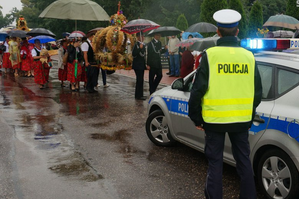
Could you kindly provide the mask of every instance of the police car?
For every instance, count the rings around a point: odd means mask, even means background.
[[[260,52],[256,51],[255,57],[262,81],[263,91],[261,104],[258,106],[254,122],[250,130],[249,138],[251,150],[251,159],[254,171],[258,184],[268,198],[283,199],[294,199],[299,198],[299,53],[264,51]],[[151,95],[148,104],[148,117],[146,123],[146,131],[149,138],[153,143],[159,146],[172,146],[176,142],[180,142],[199,151],[204,152],[204,142],[205,144],[204,132],[197,130],[188,115],[188,102],[192,86],[192,82],[195,71],[183,79],[181,78],[174,81],[171,86],[162,89],[157,91]],[[299,44],[298,40],[282,39],[277,40],[269,39],[252,40],[248,39],[241,41],[241,45],[246,48],[256,49],[256,50],[265,48],[273,50],[282,50],[290,47],[299,49]],[[230,140],[226,137],[224,153],[224,161],[229,164],[236,165],[231,151]]]

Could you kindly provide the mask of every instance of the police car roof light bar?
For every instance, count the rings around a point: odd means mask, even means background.
[[[249,50],[257,51],[264,50],[284,50],[290,48],[290,43],[291,43],[290,39],[265,39],[261,38],[259,39],[242,39],[241,42],[241,46]]]

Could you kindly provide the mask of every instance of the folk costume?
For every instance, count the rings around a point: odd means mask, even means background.
[[[9,50],[9,45],[8,41],[9,41],[7,38],[3,45],[6,47],[5,51],[3,53],[2,67],[6,70],[10,68],[12,68],[10,58],[9,60],[10,55]]]
[[[67,63],[64,63],[63,57],[64,59],[65,54],[67,51],[67,47],[61,46],[58,51],[58,65],[59,69],[58,70],[58,79],[62,82],[61,85],[62,87],[63,85],[63,81],[66,81],[67,79],[68,70]]]
[[[21,59],[20,58],[20,54],[19,45],[17,41],[13,40],[12,39],[9,43],[9,50],[10,56],[9,58],[11,62],[12,69],[16,70],[20,68],[20,63]]]
[[[41,60],[42,58],[41,50],[42,51],[41,47],[36,47],[36,46],[32,49],[31,53],[33,58],[34,71],[34,75],[35,83],[39,84],[40,85],[40,89],[43,89],[45,84],[48,82],[49,78],[49,72],[50,68],[47,62],[43,62],[43,64]]]
[[[81,63],[83,59],[82,52],[80,48],[79,47],[75,48],[73,45],[69,45],[67,48],[68,56],[67,71],[68,69],[67,80],[71,83],[76,83],[80,81],[82,72],[82,68]],[[77,61],[77,65],[76,63]]]
[[[31,67],[32,63],[32,59],[31,52],[29,49],[29,44],[27,40],[24,40],[22,45],[21,47],[20,56],[22,61],[21,64],[21,70],[27,72],[27,76],[30,76]]]

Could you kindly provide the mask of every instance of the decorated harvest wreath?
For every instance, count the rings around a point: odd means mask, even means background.
[[[127,22],[127,20],[120,9],[120,2],[117,14],[112,15],[110,19],[110,26],[98,31],[95,35],[93,41],[93,46],[95,54],[95,58],[100,61],[101,67],[105,70],[112,70],[123,69],[130,70],[132,67],[132,63],[133,59],[132,55],[128,51],[128,44],[133,48],[135,39],[130,35],[121,31],[121,29]]]
[[[22,15],[20,15],[18,20],[17,23],[17,28],[18,30],[22,30],[28,32],[29,30],[28,26],[27,28],[27,23],[25,19]]]

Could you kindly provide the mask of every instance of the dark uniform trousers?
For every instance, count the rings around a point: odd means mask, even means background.
[[[222,199],[222,185],[223,151],[226,132],[218,132],[206,131],[205,134],[205,154],[208,160],[209,164],[207,177],[206,182],[205,191],[205,195],[207,199]],[[229,137],[232,144],[232,151],[234,158],[236,161],[236,170],[240,177],[240,199],[256,199],[256,193],[255,186],[251,164],[249,157],[250,153],[250,148],[248,140],[248,131],[243,132],[228,132]]]
[[[149,71],[149,84],[150,94],[151,94],[156,91],[157,88],[161,80],[163,75],[162,74],[162,68],[155,68],[151,67]]]
[[[87,77],[86,90],[88,91],[92,91],[95,89],[93,88],[97,86],[98,79],[99,69],[100,68],[93,66],[90,65],[86,67],[87,71],[86,72]]]
[[[136,81],[135,94],[135,98],[139,98],[143,97],[143,92],[144,76],[144,70],[138,70],[134,69],[136,76]]]

